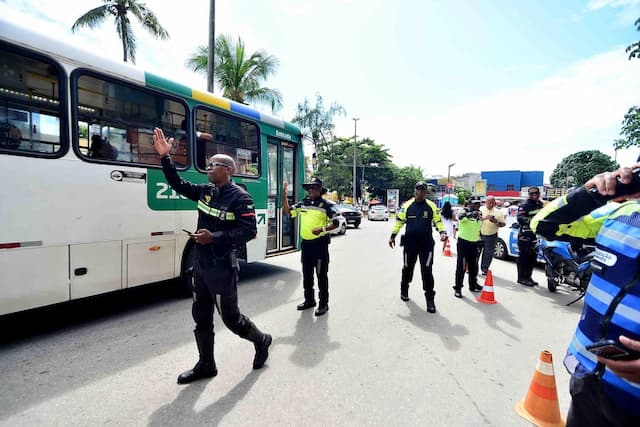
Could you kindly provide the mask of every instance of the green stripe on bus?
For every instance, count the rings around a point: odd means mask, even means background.
[[[191,98],[192,94],[192,90],[188,87],[174,82],[153,74],[145,71],[145,82],[147,86],[154,87],[158,89],[166,90],[174,93],[178,94],[187,98]]]

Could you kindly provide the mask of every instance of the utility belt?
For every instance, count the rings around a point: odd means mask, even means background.
[[[211,244],[200,248],[199,247],[197,252],[198,256],[197,262],[200,267],[207,268],[221,268],[230,267],[239,271],[239,261],[237,256],[237,252],[234,248],[222,255],[216,255]]]

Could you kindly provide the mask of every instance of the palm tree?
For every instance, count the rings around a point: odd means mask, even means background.
[[[136,41],[129,18],[129,13],[133,14],[144,28],[157,38],[163,39],[168,39],[170,34],[160,25],[156,16],[145,4],[134,0],[103,0],[104,5],[95,8],[90,10],[76,20],[71,29],[74,32],[81,27],[85,27],[93,28],[101,23],[110,15],[114,17],[117,31],[122,43],[124,55],[123,59],[126,63],[129,58],[135,65]]]
[[[224,96],[240,103],[251,102],[270,104],[272,111],[278,111],[282,106],[282,99],[280,91],[261,86],[263,82],[274,73],[279,63],[277,58],[262,51],[255,52],[248,56],[242,39],[238,37],[235,44],[231,41],[230,36],[220,35],[216,38],[215,47],[215,80],[222,90]],[[208,63],[208,46],[199,46],[196,52],[186,62],[187,67],[196,72],[206,72]]]

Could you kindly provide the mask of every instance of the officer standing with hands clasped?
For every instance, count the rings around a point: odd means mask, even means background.
[[[409,285],[412,280],[416,261],[419,256],[423,288],[428,313],[436,313],[434,283],[434,279],[432,270],[434,249],[435,244],[432,233],[432,223],[440,233],[440,241],[447,240],[447,235],[436,205],[426,198],[427,186],[425,181],[416,182],[414,197],[403,204],[396,216],[396,221],[388,243],[391,248],[395,248],[395,238],[402,227],[406,225],[405,235],[401,237],[401,245],[403,249],[404,260],[401,281],[401,300],[409,301]]]
[[[532,279],[533,269],[537,261],[537,251],[536,253],[537,237],[530,227],[530,220],[542,209],[543,205],[540,199],[540,191],[538,187],[530,187],[528,191],[529,198],[523,203],[519,205],[517,215],[517,221],[520,225],[520,229],[518,235],[518,245],[519,255],[516,262],[518,276],[517,283],[526,286],[535,286],[539,284]]]
[[[283,183],[283,212],[293,218],[300,216],[300,232],[302,240],[301,247],[301,257],[303,273],[304,302],[297,306],[297,310],[305,310],[316,306],[314,286],[314,269],[318,277],[319,299],[319,305],[315,313],[316,317],[323,315],[329,310],[328,301],[329,297],[328,280],[329,250],[330,236],[328,232],[338,227],[339,223],[332,208],[334,203],[321,197],[328,191],[324,188],[320,178],[315,177],[303,185],[308,194],[303,200],[290,207],[287,199],[288,187],[287,181]]]
[[[194,332],[200,359],[193,368],[180,374],[177,380],[178,384],[185,384],[203,378],[209,378],[218,375],[214,357],[214,334],[213,327],[214,305],[218,310],[224,323],[233,333],[254,343],[255,353],[253,369],[261,369],[268,358],[268,350],[273,338],[269,335],[262,333],[251,320],[240,312],[237,299],[238,265],[236,249],[255,237],[257,230],[253,199],[247,192],[230,180],[235,168],[235,162],[230,156],[219,154],[213,155],[206,166],[209,184],[194,184],[180,178],[169,155],[174,138],[167,141],[162,130],[155,127],[153,137],[155,149],[160,156],[164,175],[171,187],[183,196],[197,202],[198,214],[197,230],[190,235],[196,246],[196,261],[194,266],[192,315],[196,325]]]

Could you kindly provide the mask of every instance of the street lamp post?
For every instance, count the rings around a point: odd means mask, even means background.
[[[353,118],[354,122],[354,145],[353,166],[353,196],[352,203],[355,208],[356,205],[356,152],[357,130],[357,122],[360,118]]]
[[[447,193],[450,194],[451,192],[451,188],[449,188],[450,180],[450,171],[451,167],[455,166],[455,163],[453,163],[448,165],[447,185]]]

